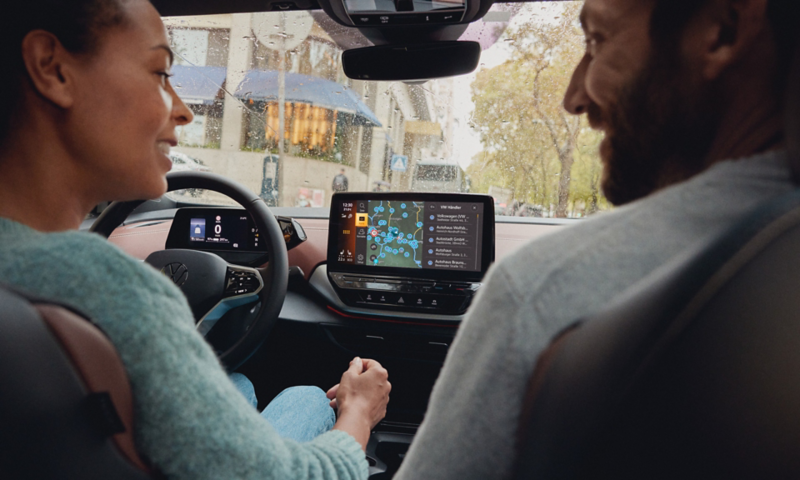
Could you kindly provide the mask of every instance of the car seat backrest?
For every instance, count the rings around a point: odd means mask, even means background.
[[[616,479],[705,478],[800,478],[800,342],[800,191],[768,207],[712,245],[687,254],[653,273],[607,308],[568,329],[542,355],[530,383],[519,437],[517,478],[612,478]]]
[[[133,441],[133,410],[131,393],[124,367],[110,341],[89,321],[70,309],[30,297],[0,286],[0,451],[0,478],[74,479],[152,479],[154,474],[137,453]]]

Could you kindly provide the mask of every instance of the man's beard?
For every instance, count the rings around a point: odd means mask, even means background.
[[[605,165],[601,188],[607,199],[614,205],[622,205],[644,197],[663,187],[685,180],[705,169],[705,160],[720,124],[719,92],[716,86],[694,80],[674,54],[655,53],[642,71],[620,95],[617,105],[608,112],[601,112],[594,103],[589,106],[588,114],[593,123],[603,123],[606,128],[606,140],[600,149]]]

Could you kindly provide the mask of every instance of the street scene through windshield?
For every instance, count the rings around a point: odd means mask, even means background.
[[[281,12],[165,18],[176,59],[171,80],[177,92],[194,113],[194,121],[179,129],[179,146],[173,149],[174,170],[208,170],[237,180],[260,195],[272,207],[329,207],[331,194],[344,191],[403,192],[462,192],[490,194],[495,200],[495,214],[506,216],[580,218],[609,207],[598,187],[602,169],[597,153],[602,134],[590,130],[585,119],[568,115],[561,104],[572,68],[584,53],[584,39],[577,19],[579,2],[559,2],[555,4],[495,4],[483,19],[470,25],[460,39],[481,42],[481,64],[473,74],[415,84],[350,80],[341,69],[341,51],[371,44],[358,30],[340,26],[321,12]],[[212,192],[194,190],[174,193],[184,201],[230,205],[230,200]]]

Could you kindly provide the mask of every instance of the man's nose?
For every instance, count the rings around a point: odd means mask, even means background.
[[[586,72],[591,59],[589,55],[585,55],[575,69],[565,95],[563,104],[566,110],[573,115],[580,115],[587,112],[590,102],[591,102],[586,92],[585,83]]]

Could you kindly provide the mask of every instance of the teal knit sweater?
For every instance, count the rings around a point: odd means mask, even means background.
[[[170,479],[365,479],[369,468],[359,444],[347,433],[331,430],[305,445],[281,438],[232,385],[211,348],[195,330],[193,317],[183,294],[156,270],[130,257],[97,235],[78,232],[45,234],[0,217],[0,282],[18,287],[33,294],[71,305],[87,314],[104,330],[116,347],[127,370],[132,387],[135,409],[135,436],[138,447]]]

